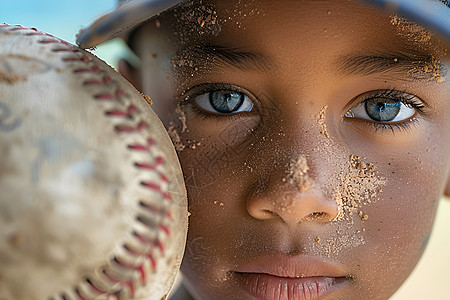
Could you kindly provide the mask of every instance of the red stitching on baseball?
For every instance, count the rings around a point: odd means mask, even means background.
[[[152,242],[152,240],[148,237],[138,233],[139,232],[133,231],[132,233],[135,238],[143,244],[147,244]]]
[[[134,256],[139,256],[145,254],[145,252],[140,252],[131,248],[131,246],[124,244],[123,247],[126,251]]]
[[[161,194],[163,197],[165,199],[171,203],[172,201],[170,194],[161,190],[161,188],[159,185],[152,182],[141,181],[143,182],[139,183],[144,187],[151,190],[155,191]]]
[[[54,52],[79,52],[79,50],[75,48],[56,48],[51,50]]]
[[[146,245],[150,244],[159,248],[160,252],[163,253],[164,251],[164,246],[158,238],[156,238],[156,240],[151,239],[151,238],[140,234],[135,231],[133,231],[133,235],[142,245]]]
[[[155,145],[156,143],[155,139],[151,138],[147,139],[147,144],[149,149]]]
[[[159,165],[163,165],[165,163],[165,159],[163,157],[159,156],[157,158],[156,156],[155,163]]]
[[[161,188],[160,185],[156,184],[152,182],[148,182],[142,181],[141,184],[142,185],[147,188],[154,191],[161,192]]]
[[[75,288],[75,292],[78,297],[79,300],[87,300],[86,298],[82,296],[80,290],[77,288]]]
[[[135,166],[139,168],[150,170],[154,170],[158,167],[157,166],[164,164],[165,160],[160,156],[159,156],[155,158],[155,162],[154,164],[146,163],[139,163],[135,162]],[[142,150],[141,150],[143,146],[139,145],[129,145],[133,150],[140,151],[146,151],[146,149]]]
[[[134,166],[140,169],[155,171],[157,167],[157,164],[144,163],[140,163],[136,162],[135,161]]]
[[[143,255],[150,258],[148,259],[150,259],[153,271],[157,270],[156,269],[157,263],[156,265],[156,260],[154,260],[152,253],[153,249],[152,249],[146,253],[141,253],[138,251],[133,249],[127,245],[124,245],[125,250],[129,253],[134,256],[139,256]],[[142,264],[135,270],[139,270],[141,274],[142,285],[143,284],[145,284],[146,280],[146,274]]]
[[[157,157],[156,157],[155,161],[153,164],[149,163],[140,163],[136,162],[134,163],[135,167],[148,170],[156,170],[157,167],[164,164],[165,160],[161,157],[159,156]]]
[[[50,50],[56,53],[79,53],[83,55],[62,58],[63,61],[69,63],[76,63],[80,62],[86,64],[86,66],[76,68],[73,72],[77,74],[92,73],[96,75],[95,77],[84,81],[82,85],[109,85],[113,83],[119,88],[112,94],[106,91],[93,95],[93,99],[104,100],[118,100],[125,95],[125,91],[109,76],[103,74],[106,72],[96,65],[90,66],[91,58],[83,54],[82,51],[66,42],[46,33],[37,31],[37,28],[31,28],[23,27],[19,25],[7,30],[15,31],[22,30],[33,30],[34,32],[23,33],[27,36],[43,36],[45,38],[37,42],[44,45],[49,44],[61,44],[62,48],[58,47]],[[147,258],[147,260],[155,273],[157,266],[157,261],[154,255],[153,250],[158,249],[162,255],[165,251],[163,242],[158,237],[152,238],[132,230],[133,238],[144,246],[150,245],[150,249],[145,253],[141,253],[127,245],[123,246],[128,254]],[[172,216],[171,212],[163,208],[159,208],[140,200],[139,204],[142,208],[148,211],[159,215],[159,222],[141,215],[136,216],[136,220],[141,223],[151,231],[156,227],[158,236],[163,231],[166,235],[170,235],[170,228],[160,222],[166,219],[172,220]],[[134,283],[133,279],[125,280],[116,279],[103,268],[103,274],[111,281],[121,286],[115,286],[116,292],[111,292],[105,291],[94,283],[92,279],[88,277],[84,280],[87,284],[85,287],[95,293],[118,299],[125,286],[129,287],[132,296],[134,296]],[[168,183],[169,181],[167,177],[156,168],[160,165],[165,164],[165,159],[161,156],[157,156],[152,164],[144,162],[135,162],[134,166],[140,169],[156,172],[162,181]],[[139,272],[142,283],[146,284],[146,275],[144,267],[145,263],[138,266],[123,262],[120,258],[115,256],[111,264],[116,263],[120,269]],[[123,110],[117,109],[105,111],[106,116],[133,119],[138,112],[138,108],[134,105],[130,105]],[[136,125],[119,124],[114,127],[115,131],[119,133],[133,133],[138,132],[148,127],[148,124],[144,120],[138,121]],[[150,152],[156,141],[152,138],[148,138],[145,144],[130,144],[126,146],[130,151],[144,152]],[[167,202],[173,202],[170,194],[154,183],[143,181],[139,184],[145,188],[158,192]],[[78,285],[73,290],[79,300],[86,300],[90,298],[83,295]],[[60,297],[64,300],[69,300],[68,294],[61,294]],[[4,23],[0,27],[11,27],[11,25]]]
[[[56,40],[42,40],[40,41],[39,42],[39,43],[44,44],[60,43],[60,41]]]
[[[103,83],[104,82],[96,79],[89,79],[91,80],[87,80],[83,82],[83,85],[102,85]]]
[[[95,100],[96,99],[103,100],[116,100],[121,98],[125,93],[123,90],[119,89],[113,94],[107,92],[103,93],[101,93],[94,95]]]
[[[155,226],[155,222],[144,216],[140,215],[136,217],[136,220],[143,225],[149,228],[154,228]]]
[[[147,143],[146,145],[138,144],[132,144],[127,146],[128,148],[129,149],[135,151],[140,151],[144,152],[146,151],[150,151],[151,147],[153,147],[156,143],[156,141],[154,139],[150,138],[148,140],[147,138]]]
[[[41,32],[34,32],[30,33],[27,33],[26,36],[44,36],[55,37],[52,35],[47,33]]]
[[[159,224],[158,228],[163,230],[167,235],[170,235],[171,233],[170,229],[166,226],[161,224]]]
[[[128,286],[129,287],[131,296],[134,296],[135,290],[133,283],[131,280],[128,280],[124,282],[119,279],[114,278],[113,276],[107,273],[107,270],[103,269],[103,273],[107,278],[109,280],[114,283],[118,283],[123,286],[124,285]]]
[[[157,247],[160,250],[161,254],[164,254],[165,249],[164,246],[159,239],[156,239],[156,241],[154,241],[153,245]]]
[[[120,133],[134,133],[139,132],[148,127],[148,124],[144,121],[140,121],[137,125],[133,126],[127,125],[117,125],[115,126],[115,130]]]
[[[165,175],[158,172],[159,175],[161,180],[165,182],[165,183],[169,183],[170,181]]]
[[[106,269],[103,269],[102,272],[108,279],[109,280],[115,283],[120,283],[121,281],[122,280],[113,277],[112,275],[108,274]]]
[[[68,43],[64,41],[53,39],[49,39],[47,40],[43,40],[39,41],[39,43],[44,44],[61,44],[69,46],[69,43]],[[63,50],[58,49],[54,49],[51,51],[57,52]],[[34,35],[32,32],[31,34],[27,34],[30,35]],[[74,52],[76,51],[71,51]]]
[[[140,168],[146,170],[154,170],[158,172],[158,174],[163,181],[167,183],[169,182],[169,179],[163,174],[156,170],[157,166],[165,163],[165,159],[163,157],[159,156],[155,158],[155,162],[154,164],[146,163],[140,163],[136,162],[134,163],[137,168]],[[153,139],[148,139],[147,144],[148,145],[142,145],[138,144],[128,145],[129,150],[140,151],[149,151],[151,147],[155,144],[155,140]]]
[[[156,214],[163,215],[164,215],[169,218],[171,218],[171,215],[166,210],[158,208],[141,200],[140,202],[139,200],[139,205],[145,209],[152,212]]]
[[[148,151],[148,150],[147,146],[142,145],[138,144],[135,144],[131,145],[127,145],[128,149],[135,151],[144,152]]]
[[[107,93],[101,93],[94,95],[94,98],[100,100],[117,100],[121,98],[125,93],[123,90],[119,89],[113,94]]]
[[[72,72],[77,73],[97,73],[102,71],[100,67],[98,66],[92,66],[94,67],[86,68],[82,68],[76,69]]]
[[[102,93],[94,95],[95,100],[96,99],[103,100],[116,100],[117,98],[116,96],[108,93]]]
[[[135,266],[131,264],[120,261],[119,258],[115,257],[114,258],[114,262],[115,262],[120,266],[130,270],[140,271],[139,272],[141,276],[142,283],[145,284],[146,273],[145,275],[145,273],[143,264],[138,265],[140,266]]]
[[[92,281],[88,278],[86,278],[86,281],[93,290],[99,294],[107,294],[109,295],[109,293],[107,293],[107,292],[100,289],[94,285]]]
[[[160,253],[161,251],[161,254],[164,254],[164,249],[165,251],[163,243],[160,243],[162,242],[158,239],[156,239],[156,242],[155,240],[154,244],[157,248],[158,247]]]
[[[83,85],[105,85],[109,84],[113,82],[113,79],[111,77],[107,76],[106,76],[101,79],[102,80],[94,79],[90,79],[83,82]]]
[[[170,181],[165,175],[161,173],[157,170],[157,166],[161,164],[159,163],[152,164],[148,163],[141,163],[135,162],[134,165],[136,168],[151,171],[156,171],[160,179],[166,183],[169,183]]]
[[[12,31],[27,30],[35,30],[35,31],[38,29],[34,28],[24,27],[20,25],[14,25],[14,27],[9,30]]]
[[[106,76],[104,77],[103,78],[103,84],[109,84],[113,82],[113,80],[110,76]]]
[[[134,114],[138,111],[137,107],[134,105],[130,105],[127,109],[126,111],[116,110],[114,110],[106,111],[106,115],[111,116],[127,118],[132,118]]]
[[[163,194],[164,198],[170,202],[172,202],[172,199],[169,193],[168,192],[164,192]]]
[[[146,257],[148,257],[151,263],[152,268],[153,272],[155,272],[157,267],[157,263],[155,259],[151,253]]]
[[[73,57],[63,58],[63,61],[68,62],[78,62],[76,61],[83,62],[88,62],[92,60],[87,56],[83,56],[81,57]]]

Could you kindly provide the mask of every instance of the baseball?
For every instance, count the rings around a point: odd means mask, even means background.
[[[176,154],[164,127],[143,97],[123,78],[95,56],[55,37],[32,28],[0,24],[0,208],[0,300],[41,299],[47,300],[130,299],[162,299],[169,292],[179,268],[186,240],[188,212],[183,178]]]

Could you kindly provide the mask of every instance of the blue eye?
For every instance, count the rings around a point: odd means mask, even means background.
[[[415,116],[417,112],[415,107],[418,100],[416,97],[409,95],[406,97],[402,92],[402,97],[392,97],[392,94],[389,94],[389,98],[384,95],[377,95],[359,103],[348,111],[344,117],[365,119],[381,123],[393,123],[405,121]]]
[[[250,100],[248,96],[241,92],[234,91],[220,90],[216,90],[196,96],[193,101],[199,107],[204,110],[208,112],[220,114],[230,114],[242,112],[248,112],[253,109],[254,103]]]
[[[371,99],[366,101],[365,102],[365,110],[369,117],[376,121],[381,122],[385,122],[394,120],[398,115],[403,105],[401,101],[397,101],[388,99]]]
[[[232,92],[217,91],[209,93],[209,98],[211,106],[215,109],[221,113],[231,113],[235,111],[241,107],[245,97],[242,93]]]

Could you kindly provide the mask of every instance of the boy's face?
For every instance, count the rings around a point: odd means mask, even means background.
[[[445,47],[422,28],[358,2],[344,1],[217,1],[185,8],[191,13],[178,13],[178,32],[169,35],[171,46],[164,48],[169,20],[162,19],[145,26],[137,33],[137,48],[142,60],[142,71],[134,76],[136,82],[155,102],[154,107],[169,129],[178,149],[188,192],[190,219],[187,247],[182,269],[188,289],[197,299],[314,299],[317,295],[332,299],[386,299],[399,287],[412,270],[427,244],[439,199],[448,178],[450,143],[450,90],[444,64],[449,61]],[[168,55],[175,68],[167,73]]]

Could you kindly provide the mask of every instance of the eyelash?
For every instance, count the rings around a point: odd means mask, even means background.
[[[242,113],[228,114],[221,114],[205,113],[190,102],[190,100],[205,93],[209,93],[219,90],[228,90],[246,94],[255,104],[254,107],[256,113],[262,113],[257,107],[261,105],[250,92],[236,86],[227,84],[223,84],[207,84],[198,86],[188,92],[189,96],[184,96],[187,92],[183,93],[183,98],[180,102],[180,106],[184,107],[189,106],[195,114],[195,117],[201,119],[201,121],[213,121],[218,122],[226,120],[238,120],[244,117]],[[369,92],[364,95],[362,99],[357,99],[361,97],[361,96],[356,97],[352,103],[357,101],[356,105],[370,100],[376,98],[383,98],[395,101],[400,101],[405,105],[416,110],[417,113],[426,116],[426,111],[427,105],[415,96],[394,88],[382,90]],[[395,123],[384,123],[373,121],[366,121],[367,124],[371,126],[377,131],[392,131],[393,135],[397,131],[407,131],[418,124],[420,120],[416,117],[417,114],[409,120]]]
[[[202,121],[215,121],[219,122],[225,120],[238,120],[244,118],[243,113],[225,114],[221,114],[205,113],[200,109],[195,106],[190,100],[205,93],[209,93],[220,90],[232,91],[242,93],[249,97],[252,102],[255,103],[254,107],[255,113],[258,113],[258,108],[256,107],[261,105],[250,92],[246,90],[233,85],[228,84],[216,83],[211,84],[206,84],[198,86],[189,91],[182,94],[183,97],[179,103],[182,108],[189,106],[190,109],[195,113],[195,117],[200,119]],[[185,95],[188,93],[186,97]]]
[[[370,92],[365,95],[363,99],[358,101],[358,103],[364,103],[372,99],[379,98],[383,98],[395,101],[400,101],[405,105],[415,109],[417,113],[422,115],[422,116],[426,115],[426,110],[427,106],[420,100],[415,96],[401,91],[394,88],[395,89],[388,89],[377,91],[376,93]],[[408,121],[393,123],[384,123],[373,121],[368,121],[368,124],[374,127],[375,131],[379,131],[380,130],[384,131],[388,130],[395,134],[395,131],[407,131],[419,123],[419,119],[416,118],[417,114]]]

